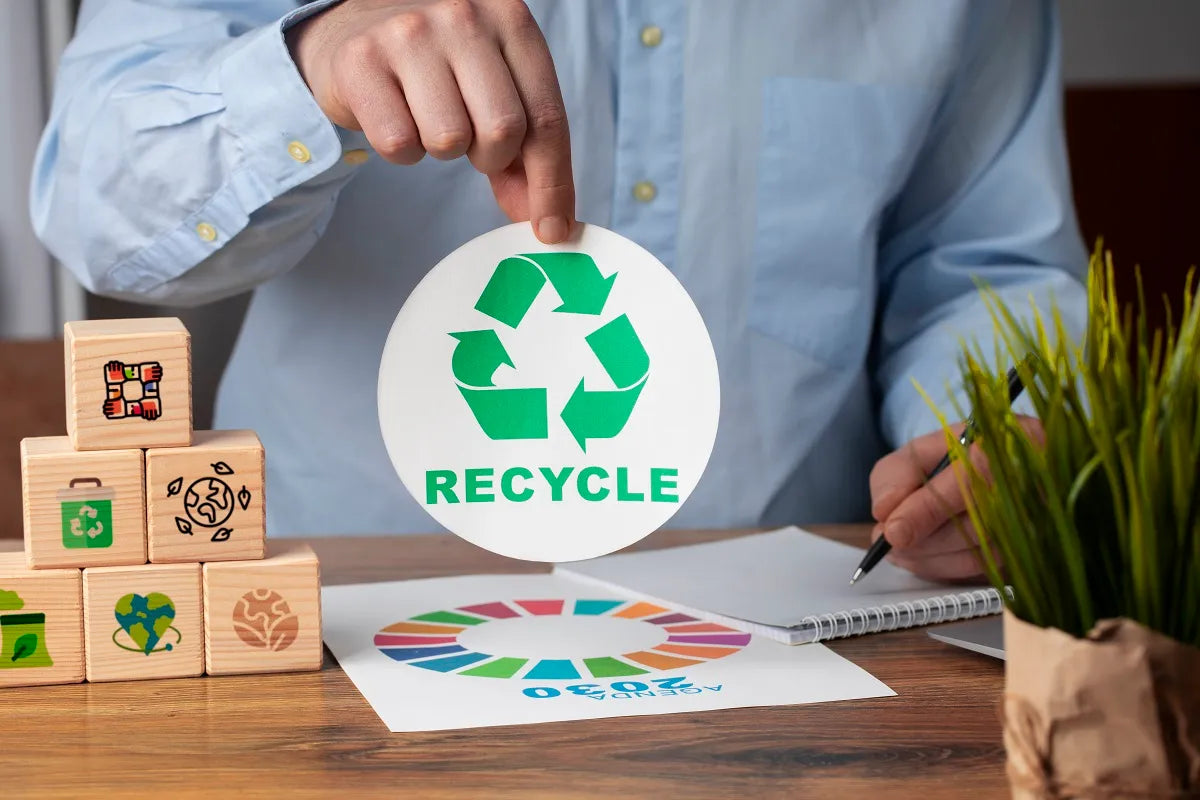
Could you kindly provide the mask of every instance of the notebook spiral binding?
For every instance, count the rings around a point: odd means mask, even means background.
[[[805,639],[813,642],[932,624],[1000,613],[1003,608],[1003,599],[997,589],[989,588],[913,601],[805,617],[797,627],[813,636]],[[1011,589],[1005,589],[1011,600]]]

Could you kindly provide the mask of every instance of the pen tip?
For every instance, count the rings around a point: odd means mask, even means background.
[[[850,581],[850,585],[854,585],[857,581],[863,574],[863,570],[860,568],[855,571],[855,572]]]

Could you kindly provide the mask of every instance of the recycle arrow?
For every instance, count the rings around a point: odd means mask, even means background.
[[[482,330],[466,331],[449,334],[461,343],[456,347],[452,359],[452,370],[456,378],[463,383],[477,387],[495,386],[491,378],[501,365],[514,366],[496,332],[490,328]]]
[[[562,302],[553,312],[592,315],[602,314],[617,273],[604,277],[591,257],[584,253],[544,253],[513,256],[499,262],[474,308],[515,330],[546,283],[550,283]],[[547,393],[545,388],[496,388],[492,377],[501,366],[516,367],[495,330],[482,329],[450,333],[457,340],[450,366],[459,390],[485,434],[492,439],[548,439]],[[622,313],[584,338],[616,388],[588,391],[582,378],[559,415],[585,453],[587,440],[616,437],[625,426],[649,375],[649,358],[628,317]]]
[[[585,340],[617,388],[617,390],[587,391],[582,377],[561,413],[561,418],[580,446],[586,452],[586,439],[611,438],[619,434],[628,420],[648,377],[649,358],[628,317],[623,314],[587,336]]]
[[[450,333],[458,341],[452,357],[451,367],[460,391],[486,435],[492,439],[543,439],[548,437],[546,390],[542,388],[496,388],[492,380],[494,373],[501,365],[514,366],[496,332],[490,329]]]
[[[518,255],[501,260],[474,308],[514,329],[519,325],[545,283],[549,281],[563,303],[554,312],[599,315],[603,309],[616,277],[616,272],[605,278],[591,257],[584,253],[561,252]]]

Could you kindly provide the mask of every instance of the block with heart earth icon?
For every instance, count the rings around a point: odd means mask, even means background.
[[[323,659],[321,626],[319,562],[310,547],[300,542],[271,541],[264,560],[208,563],[203,566],[206,672],[211,675],[309,670],[319,670]]]
[[[149,560],[153,563],[220,561],[262,559],[265,545],[265,505],[263,496],[265,461],[263,446],[254,431],[235,430],[231,431],[196,431],[192,447],[150,449],[146,451],[147,529]]]
[[[76,450],[187,446],[192,436],[191,337],[182,322],[175,318],[87,320],[67,323],[64,328],[64,348],[66,379],[67,432]]]
[[[83,571],[84,635],[86,646],[86,676],[89,681],[106,681],[199,676],[203,671],[203,605],[200,564],[150,564],[135,566],[89,568]]]
[[[82,682],[84,675],[84,657],[81,576],[79,569],[28,569],[22,553],[0,553],[0,687]]]

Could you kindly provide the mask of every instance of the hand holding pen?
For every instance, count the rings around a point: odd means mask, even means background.
[[[963,536],[957,516],[965,512],[965,500],[952,472],[939,479],[951,462],[950,453],[946,451],[944,432],[936,431],[911,441],[906,447],[889,454],[879,461],[871,475],[872,513],[879,522],[876,528],[877,535],[849,582],[856,583],[895,547],[899,550],[892,560],[921,576],[932,579],[952,579],[970,577],[980,572],[973,547]],[[1010,406],[1024,389],[1015,366],[1007,372]],[[974,415],[968,417],[958,441],[967,446],[976,438]]]

